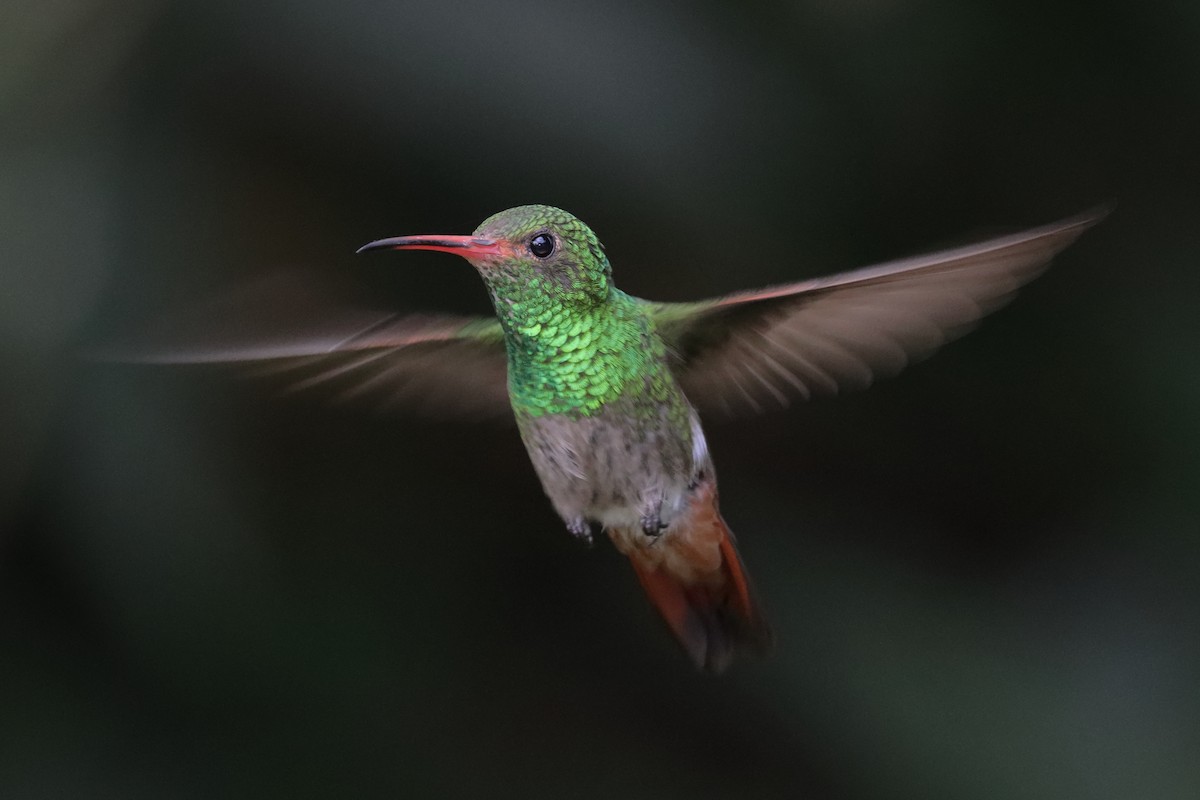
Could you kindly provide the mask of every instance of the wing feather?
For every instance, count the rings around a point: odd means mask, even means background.
[[[478,317],[405,315],[344,301],[306,272],[281,272],[264,277],[233,292],[160,321],[124,343],[112,343],[93,354],[108,360],[164,364],[220,364],[236,366],[251,375],[274,379],[286,392],[321,392],[336,402],[366,402],[382,409],[410,409],[436,416],[465,417],[503,416],[509,414],[503,334],[497,320]]]
[[[1042,227],[965,246],[904,259],[839,274],[698,303],[654,304],[651,311],[671,352],[677,376],[689,397],[700,407],[729,411],[785,406],[790,399],[865,387],[927,356],[943,344],[971,329],[983,316],[1007,303],[1019,288],[1042,273],[1055,255],[1109,213],[1106,207]]]

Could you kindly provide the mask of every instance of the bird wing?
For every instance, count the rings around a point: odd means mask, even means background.
[[[495,318],[456,316],[408,315],[340,302],[303,272],[273,274],[207,303],[200,304],[139,331],[135,337],[96,348],[91,354],[103,360],[138,363],[234,365],[251,375],[275,378],[286,391],[318,391],[334,401],[364,401],[381,409],[407,409],[445,417],[489,417],[509,414],[503,332]]]
[[[978,319],[1009,301],[1019,287],[1043,273],[1052,258],[1110,211],[1102,207],[1046,226],[973,244],[806,281],[695,303],[654,304],[651,313],[672,354],[675,373],[686,395],[701,408],[731,413],[786,405],[793,399],[869,386],[876,378],[892,375],[970,329]]]

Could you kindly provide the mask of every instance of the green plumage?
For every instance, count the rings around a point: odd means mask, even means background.
[[[652,320],[637,300],[614,289],[608,301],[589,309],[567,309],[554,294],[547,294],[534,322],[514,328],[506,337],[509,365],[509,386],[514,404],[523,412],[536,416],[545,413],[592,415],[605,404],[629,393],[657,402],[668,402],[671,398],[664,346],[654,332]]]
[[[504,333],[508,358],[510,394],[516,414],[537,417],[548,414],[588,417],[620,399],[636,400],[621,406],[646,412],[655,405],[679,405],[678,424],[686,431],[686,407],[670,373],[665,346],[656,331],[649,304],[621,292],[612,286],[611,266],[593,232],[576,218],[556,208],[534,205],[511,209],[486,220],[473,235],[484,239],[526,240],[543,230],[556,230],[555,251],[540,261],[520,252],[494,262],[482,271]]]

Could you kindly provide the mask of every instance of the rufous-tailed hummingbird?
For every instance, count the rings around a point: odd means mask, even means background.
[[[641,585],[691,659],[706,671],[724,670],[738,649],[763,651],[772,639],[728,527],[719,512],[716,480],[698,410],[759,411],[767,406],[868,384],[931,352],[1007,300],[1048,266],[1050,259],[1106,214],[1104,208],[1021,233],[807,281],[697,302],[660,304],[631,296],[616,288],[607,254],[590,228],[568,212],[542,204],[508,209],[485,220],[472,235],[424,235],[379,239],[359,249],[437,250],[462,256],[478,271],[489,291],[496,319],[355,315],[343,328],[329,320],[313,320],[314,333],[281,341],[211,348],[144,359],[162,361],[264,361],[305,371],[297,386],[342,383],[350,394],[387,389],[394,400],[434,399],[439,411],[494,411],[507,401],[546,495],[572,535],[591,543],[594,528],[602,529],[631,561]]]

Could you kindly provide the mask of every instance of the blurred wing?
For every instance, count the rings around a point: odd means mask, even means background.
[[[673,353],[676,374],[687,396],[702,409],[731,412],[786,406],[791,398],[865,387],[879,377],[890,376],[968,330],[979,318],[1007,302],[1019,287],[1040,275],[1054,256],[1107,214],[1109,209],[1099,209],[1046,226],[974,244],[807,281],[696,303],[655,305],[656,325]]]
[[[236,365],[252,375],[275,377],[287,391],[318,391],[334,401],[364,401],[382,409],[416,410],[436,416],[479,417],[507,415],[506,362],[502,331],[496,319],[467,317],[404,315],[338,302],[331,293],[315,286],[303,273],[286,273],[267,277],[219,299],[168,318],[141,332],[132,342],[110,344],[92,353],[101,359],[136,363]]]

